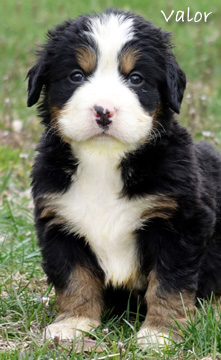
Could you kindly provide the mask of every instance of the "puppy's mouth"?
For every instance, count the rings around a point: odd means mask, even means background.
[[[88,140],[93,143],[93,142],[98,144],[102,144],[104,145],[110,143],[121,143],[120,139],[114,134],[112,134],[111,130],[107,128],[108,129],[103,129],[96,133],[89,137],[86,141],[88,141]]]
[[[116,141],[116,138],[109,134],[108,131],[103,131],[103,132],[92,136],[91,139],[104,139],[102,140],[109,139],[115,139]]]

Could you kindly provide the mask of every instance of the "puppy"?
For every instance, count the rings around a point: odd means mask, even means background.
[[[170,35],[133,13],[110,9],[103,13],[71,19],[48,32],[48,41],[38,53],[38,61],[28,74],[28,107],[37,103],[42,92],[39,111],[45,130],[37,148],[38,154],[35,160],[32,173],[32,189],[35,206],[35,223],[43,260],[43,267],[49,282],[55,286],[59,314],[55,322],[46,328],[46,337],[51,338],[57,336],[62,339],[73,338],[100,325],[102,312],[106,305],[105,294],[108,289],[121,289],[143,293],[147,308],[146,318],[137,336],[140,343],[164,343],[175,319],[185,325],[186,321],[185,312],[193,316],[197,297],[204,298],[213,293],[221,295],[221,157],[212,146],[203,142],[195,144],[186,129],[179,125],[173,113],[179,113],[186,82],[184,73],[179,67],[171,50]]]

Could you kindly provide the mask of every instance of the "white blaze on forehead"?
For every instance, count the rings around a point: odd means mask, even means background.
[[[91,24],[91,33],[90,35],[98,46],[99,56],[99,69],[106,68],[110,66],[117,66],[117,58],[120,51],[125,44],[133,38],[133,19],[125,17],[125,15],[121,14],[105,14],[101,17],[97,17],[92,19]]]

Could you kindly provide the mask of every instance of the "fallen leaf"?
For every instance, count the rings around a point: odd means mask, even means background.
[[[90,353],[92,350],[96,352],[97,353],[103,352],[105,349],[106,348],[102,348],[101,345],[98,345],[96,340],[93,340],[87,337],[82,338],[84,339],[77,339],[76,341],[70,340],[57,340],[52,343],[49,344],[49,348],[51,349],[55,347],[61,346],[64,348],[72,350],[70,351],[74,350],[77,354],[84,352],[85,353]]]
[[[95,340],[89,339],[91,338],[84,337],[84,339],[78,340],[76,343],[75,349],[77,353],[79,353],[83,352],[88,353],[95,349],[96,353],[99,353],[104,351],[100,345],[98,347],[97,345],[97,341]]]

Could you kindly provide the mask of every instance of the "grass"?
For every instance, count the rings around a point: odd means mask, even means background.
[[[187,75],[188,84],[184,99],[180,120],[193,134],[196,140],[204,138],[221,148],[220,108],[221,104],[221,70],[220,66],[221,50],[220,24],[221,4],[219,0],[197,0],[191,4],[184,0],[181,5],[173,0],[158,0],[158,2],[142,0],[97,0],[76,1],[42,0],[35,1],[24,0],[8,0],[1,4],[0,19],[0,37],[1,55],[0,78],[0,100],[2,105],[0,112],[0,193],[1,200],[0,207],[0,359],[97,359],[180,359],[214,360],[220,358],[221,348],[221,333],[220,304],[214,304],[210,301],[201,303],[196,311],[196,319],[189,322],[187,330],[182,329],[183,341],[179,344],[174,343],[171,347],[166,346],[162,351],[144,350],[137,347],[135,336],[140,324],[137,314],[131,314],[128,310],[121,318],[113,318],[110,314],[105,316],[101,328],[94,332],[91,343],[86,336],[85,344],[78,344],[77,349],[73,344],[50,344],[42,340],[42,328],[56,316],[54,290],[48,287],[40,264],[41,260],[33,228],[32,205],[29,187],[30,182],[29,175],[33,159],[35,145],[42,129],[36,116],[35,110],[26,108],[26,84],[24,80],[27,72],[34,62],[34,49],[45,40],[45,34],[48,28],[69,17],[74,17],[81,13],[101,10],[109,6],[117,6],[127,10],[131,9],[152,20],[156,25],[174,33],[173,39],[179,63]],[[192,14],[198,11],[213,12],[207,23],[177,23],[173,20],[166,23],[161,13],[163,9],[167,15],[173,10],[186,10],[189,5]],[[47,297],[50,301],[47,307]]]

